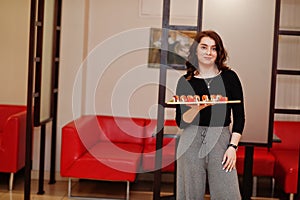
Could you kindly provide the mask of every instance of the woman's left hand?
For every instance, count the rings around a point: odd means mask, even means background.
[[[227,171],[225,172],[230,172],[235,168],[236,160],[236,150],[232,147],[228,147],[223,157],[222,166],[223,164],[223,170]]]

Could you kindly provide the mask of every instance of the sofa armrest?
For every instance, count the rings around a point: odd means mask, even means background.
[[[8,171],[12,172],[16,172],[25,165],[25,160],[26,138],[26,111],[23,111],[16,113],[7,118],[1,134],[0,143],[0,163],[5,163],[5,167],[4,165],[3,168],[7,168]]]
[[[61,154],[61,171],[62,177],[64,173],[72,164],[75,161],[83,155],[86,151],[99,142],[99,138],[100,132],[97,119],[95,116],[83,116],[78,119],[71,122],[66,125],[62,128]]]

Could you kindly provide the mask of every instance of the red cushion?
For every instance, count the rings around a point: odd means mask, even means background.
[[[269,148],[259,147],[254,147],[253,164],[253,176],[273,176],[274,174],[275,157],[274,156],[268,149]],[[236,166],[238,174],[243,174],[244,172],[244,164],[245,152],[245,148],[244,146],[240,146],[237,152],[237,159]]]
[[[99,142],[92,148],[73,163],[69,169],[64,171],[61,175],[67,177],[86,178],[91,179],[110,180],[123,181],[125,180],[130,181],[134,181],[140,165],[141,157],[143,147],[141,145],[124,143],[114,144],[113,143]]]
[[[281,185],[286,193],[297,193],[298,172],[299,166],[298,167],[299,159],[299,152],[295,151],[286,150],[272,150],[272,152],[275,156],[276,158],[275,171],[275,178],[277,183]]]

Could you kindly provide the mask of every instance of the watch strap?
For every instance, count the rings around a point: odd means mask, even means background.
[[[229,145],[228,143],[228,147],[233,147],[236,151],[238,148],[238,146],[234,144],[230,143]]]

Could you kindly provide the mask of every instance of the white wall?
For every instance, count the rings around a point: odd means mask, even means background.
[[[245,142],[262,143],[268,143],[268,137],[269,107],[267,106],[270,101],[271,76],[272,64],[273,28],[275,13],[275,1],[271,0],[266,0],[262,1],[258,0],[241,1],[237,0],[227,0],[221,2],[217,0],[212,0],[208,1],[204,1],[203,25],[204,29],[212,29],[217,31],[222,36],[224,43],[229,55],[229,66],[233,68],[238,74],[242,83],[244,92],[246,120],[245,127],[241,141]]]
[[[0,37],[0,83],[0,103],[7,104],[18,104],[25,105],[27,96],[27,71],[28,59],[29,27],[29,8],[30,10],[29,1],[31,0],[0,0],[0,24],[1,28]]]

